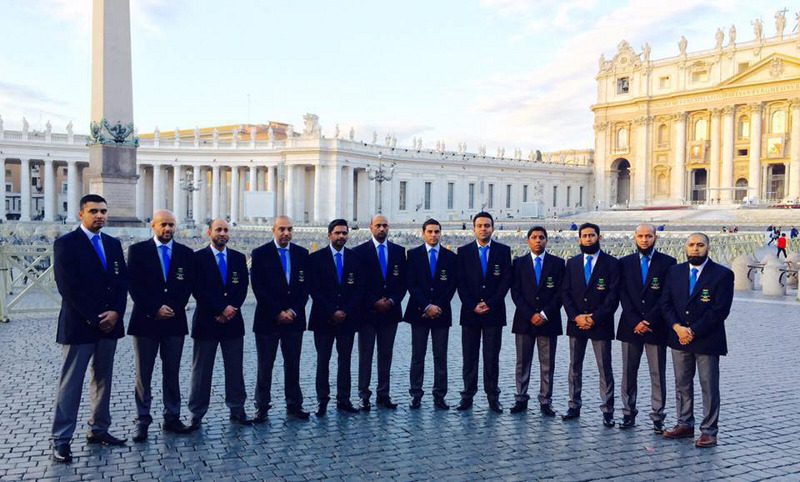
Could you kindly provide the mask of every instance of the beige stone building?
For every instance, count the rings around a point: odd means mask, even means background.
[[[593,105],[595,137],[595,203],[601,207],[670,206],[692,204],[763,204],[797,203],[800,196],[800,33],[785,34],[786,24],[784,12],[775,14],[775,35],[767,39],[760,19],[753,22],[754,39],[738,43],[735,26],[725,34],[721,29],[716,32],[714,49],[687,53],[687,39],[681,36],[677,56],[651,61],[649,44],[639,54],[624,40],[619,45],[616,53],[609,61],[601,55],[597,79],[597,103]]]

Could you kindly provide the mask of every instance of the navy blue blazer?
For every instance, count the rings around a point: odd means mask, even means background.
[[[160,259],[161,255],[156,246],[153,238],[131,245],[128,250],[128,257],[130,280],[130,294],[134,303],[128,329],[129,335],[157,338],[168,336],[181,336],[189,333],[185,308],[192,291],[194,280],[194,251],[188,247],[173,241],[168,278],[165,283]],[[173,309],[175,317],[163,320],[156,319],[157,312],[163,304]]]
[[[364,305],[364,315],[362,319],[362,323],[392,322],[397,323],[402,319],[402,309],[401,304],[406,292],[405,270],[406,266],[406,249],[394,243],[387,241],[387,280],[382,275],[376,247],[371,239],[359,245],[352,250],[358,254],[361,260],[365,280],[363,301]],[[387,313],[381,314],[374,311],[374,303],[384,297],[391,299],[393,303],[392,307]]]
[[[565,271],[565,260],[545,252],[540,282],[537,286],[532,255],[529,253],[514,260],[511,290],[512,298],[516,306],[512,328],[512,332],[516,334],[526,334],[534,336],[557,336],[563,334],[561,314],[561,288]],[[544,312],[547,320],[543,325],[537,327],[529,322],[534,313]]]
[[[592,274],[587,287],[584,278],[584,258],[582,253],[567,260],[565,276],[562,287],[562,298],[565,311],[567,315],[567,335],[577,337],[599,340],[612,340],[614,336],[614,317],[619,301],[619,285],[620,273],[618,259],[600,250],[595,256]],[[574,320],[579,314],[593,314],[594,326],[588,330],[580,330]]]
[[[433,328],[452,326],[452,316],[451,301],[456,291],[458,278],[457,257],[455,253],[440,245],[437,258],[435,276],[431,277],[430,265],[426,245],[424,244],[408,251],[406,266],[406,275],[409,297],[403,321]],[[442,309],[442,314],[434,320],[422,317],[426,307],[431,304],[436,305]]]
[[[505,299],[511,284],[511,254],[509,246],[492,240],[489,251],[486,278],[483,277],[477,244],[474,240],[458,249],[458,292],[462,304],[460,316],[461,325],[478,327],[501,326],[506,326],[506,312]],[[481,302],[485,302],[491,310],[485,315],[476,315],[473,310]]]
[[[306,327],[306,305],[309,296],[308,291],[309,280],[308,265],[309,254],[306,249],[293,243],[289,244],[290,274],[290,282],[287,284],[279,252],[273,240],[253,250],[251,258],[251,283],[257,302],[253,323],[253,332],[260,334],[278,333],[304,331]],[[295,320],[288,324],[279,324],[276,320],[279,313],[289,309],[293,310],[296,314]]]
[[[640,255],[638,251],[620,259],[621,278],[620,287],[620,301],[622,308],[622,313],[619,320],[616,338],[624,342],[642,344],[666,345],[666,339],[667,329],[662,320],[660,301],[665,288],[669,269],[676,264],[676,259],[658,251],[654,251],[650,261],[646,281],[643,285],[641,273]],[[643,320],[649,321],[652,332],[641,335],[634,333],[634,328]]]
[[[231,249],[227,248],[227,283],[223,284],[215,256],[210,246],[195,252],[196,277],[193,292],[196,304],[192,322],[192,337],[201,340],[219,341],[236,338],[243,337],[245,332],[243,319],[240,308],[246,299],[249,281],[245,254]],[[214,317],[221,315],[228,304],[238,309],[234,317],[226,323],[218,323]]]
[[[709,259],[699,276],[693,295],[689,296],[689,285],[690,269],[688,261],[670,268],[665,291],[662,297],[662,313],[668,329],[667,343],[672,349],[707,355],[726,355],[728,350],[724,323],[730,312],[734,290],[734,275],[731,270],[714,262]],[[679,343],[677,335],[671,326],[676,323],[691,328],[695,336],[692,342],[684,346]]]
[[[359,256],[352,249],[344,248],[342,284],[338,283],[336,268],[331,250],[329,245],[309,255],[309,269],[311,273],[309,290],[312,300],[312,306],[309,321],[309,330],[317,332],[335,334],[340,333],[355,332],[360,325],[363,306],[363,299],[365,278]],[[343,322],[336,324],[330,319],[336,310],[343,310],[347,316]]]
[[[93,343],[102,338],[117,339],[124,336],[123,318],[126,311],[128,283],[128,272],[120,240],[101,232],[102,242],[107,262],[104,270],[101,261],[85,233],[79,228],[58,238],[54,244],[54,275],[57,287],[62,299],[58,321],[57,342],[65,345]],[[119,319],[111,333],[106,334],[100,331],[98,314],[111,310],[119,313]]]

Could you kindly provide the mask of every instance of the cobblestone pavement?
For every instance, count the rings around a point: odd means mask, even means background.
[[[722,407],[719,447],[696,450],[690,440],[670,441],[652,433],[647,416],[649,396],[645,360],[640,370],[639,426],[627,431],[602,427],[594,357],[586,356],[583,417],[574,422],[540,418],[534,398],[531,411],[525,415],[492,414],[480,392],[470,413],[435,411],[427,394],[421,410],[408,410],[408,370],[410,358],[410,328],[403,323],[398,333],[392,375],[392,395],[401,405],[397,411],[377,410],[348,416],[331,409],[327,417],[306,422],[287,420],[283,408],[281,364],[277,362],[269,422],[255,427],[230,426],[225,408],[221,356],[217,360],[211,409],[200,432],[187,436],[164,435],[154,423],[149,442],[120,448],[88,447],[83,437],[88,417],[88,388],[84,394],[74,446],[75,462],[67,467],[50,463],[48,438],[60,356],[53,318],[41,316],[0,324],[0,480],[36,479],[85,480],[108,478],[123,480],[402,479],[474,480],[479,479],[530,480],[661,479],[800,480],[800,439],[795,408],[800,405],[796,344],[800,330],[799,304],[795,301],[737,297],[728,325],[730,355],[721,362]],[[120,341],[117,352],[112,400],[113,434],[130,438],[134,413],[133,356],[129,337]],[[501,363],[501,400],[508,409],[513,403],[514,346],[509,326],[504,335]],[[561,337],[558,346],[554,406],[559,412],[567,410],[568,338]],[[302,361],[302,383],[307,409],[314,409],[314,354],[312,336],[305,334]],[[456,404],[462,384],[460,374],[460,329],[453,329],[450,341],[450,404]],[[253,335],[246,337],[245,376],[251,398],[255,382],[256,360]],[[182,373],[182,393],[187,397],[192,342],[186,342]],[[621,368],[619,343],[615,342],[613,355],[617,390],[617,418],[621,418],[619,388]],[[668,376],[668,427],[675,422],[671,361]],[[160,383],[154,383],[154,415],[161,410]],[[429,353],[425,388],[429,395],[432,381],[432,361]],[[534,363],[533,386],[538,385],[538,363]],[[701,408],[699,385],[696,389],[696,414]],[[247,305],[244,314],[252,316],[253,305]],[[153,380],[161,379],[158,364]]]

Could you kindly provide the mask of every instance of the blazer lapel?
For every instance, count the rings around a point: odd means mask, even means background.
[[[273,256],[273,261],[277,262],[277,266],[280,274],[279,278],[281,284],[288,287],[285,274],[281,257],[279,250],[272,242],[268,249],[269,253],[268,256]],[[291,243],[287,249],[287,256],[289,257],[290,271],[290,280],[294,280],[295,276],[292,272],[294,269],[294,265],[291,263],[292,255]]]
[[[598,272],[599,273],[601,266],[604,262],[602,252],[598,251],[598,252],[593,258],[592,263],[592,270],[589,281],[585,286],[584,291],[587,291],[596,281],[599,276]],[[584,277],[585,263],[585,257],[581,257],[582,263],[581,276]]]
[[[159,248],[155,245],[155,241],[151,238],[149,241],[150,262],[152,266],[158,270],[157,272],[158,274],[157,278],[160,282],[161,285],[165,284],[163,273],[163,269],[161,263],[161,254]],[[170,271],[172,268],[172,263],[170,263]],[[174,258],[174,248],[173,250],[173,260]]]

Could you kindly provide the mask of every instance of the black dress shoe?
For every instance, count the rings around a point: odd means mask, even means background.
[[[177,419],[172,419],[174,420],[165,421],[162,427],[165,432],[173,433],[178,434],[182,434],[189,433],[190,427],[185,425],[181,420]]]
[[[493,401],[489,401],[489,407],[491,411],[498,414],[503,413],[503,408],[501,403],[497,400],[491,400]]]
[[[372,406],[371,405],[370,400],[367,398],[363,399],[361,403],[360,410],[362,411],[370,411]]]
[[[654,433],[659,434],[663,434],[664,432],[664,426],[663,422],[659,421],[654,421],[653,424],[653,429]]]
[[[239,414],[231,414],[229,419],[232,423],[237,424],[243,426],[252,426],[254,422],[252,419],[247,418],[246,412]]]
[[[315,416],[320,418],[325,416],[327,412],[327,408],[328,402],[320,402],[317,410],[315,414]]]
[[[411,410],[412,409],[419,409],[421,406],[421,397],[416,397],[416,396],[412,398],[410,405]]]
[[[187,428],[187,433],[195,432],[196,431],[200,429],[202,424],[202,419],[196,419],[192,418],[190,425]]]
[[[88,444],[100,444],[108,446],[124,446],[127,440],[123,439],[117,438],[106,432],[101,434],[89,433],[86,438]]]
[[[61,444],[53,446],[52,458],[54,462],[68,464],[72,462],[72,456],[71,449],[69,444]]]
[[[449,410],[450,406],[445,402],[444,398],[436,397],[434,399],[434,406],[436,409],[443,410]]]
[[[523,401],[517,401],[514,405],[510,410],[510,413],[514,414],[526,412],[528,408],[528,403]]]
[[[347,413],[358,413],[359,410],[354,407],[351,402],[347,401],[348,402],[338,402],[336,407],[339,411]]]
[[[604,413],[603,416],[603,424],[604,426],[609,428],[614,427],[616,423],[613,417],[613,413]]]
[[[385,397],[387,398],[381,398],[377,399],[376,404],[376,405],[381,406],[388,409],[393,410],[397,409],[398,405],[395,403],[393,403],[389,397]]]
[[[555,417],[556,413],[549,404],[544,404],[540,405],[540,411],[543,416],[551,417]]]
[[[135,433],[132,439],[134,443],[138,443],[145,442],[148,438],[148,425],[137,425]]]
[[[301,420],[309,420],[309,412],[304,411],[301,407],[288,407],[287,410],[287,416],[295,418]]]
[[[254,425],[255,424],[262,424],[266,422],[268,418],[268,412],[265,410],[257,410],[257,411],[252,421]]]
[[[627,429],[631,428],[635,426],[635,417],[630,415],[624,415],[623,420],[619,427],[621,429]]]
[[[569,420],[576,419],[580,417],[580,409],[576,408],[569,408],[567,412],[563,415],[562,416],[562,420]]]
[[[457,411],[465,411],[471,409],[473,405],[473,400],[471,399],[461,399],[458,406],[456,407]]]

